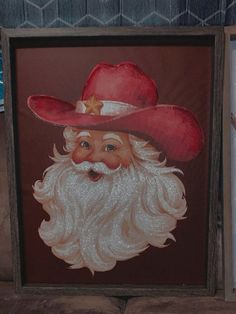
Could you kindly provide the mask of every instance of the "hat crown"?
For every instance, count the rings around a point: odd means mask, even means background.
[[[140,108],[143,108],[156,105],[158,100],[157,86],[153,80],[149,77],[139,68],[135,64],[128,62],[124,62],[117,65],[105,64],[106,63],[99,64],[92,70],[84,87],[81,99],[86,100],[93,96],[101,100],[108,100],[121,102],[133,105]]]
[[[85,85],[81,99],[75,105],[50,96],[40,95],[33,95],[28,98],[28,106],[38,118],[55,125],[67,126],[71,126],[83,129],[89,129],[127,132],[152,141],[157,146],[159,150],[163,151],[169,159],[181,161],[185,161],[190,160],[196,157],[203,147],[204,139],[203,131],[194,115],[188,110],[182,107],[168,104],[164,105],[157,104],[158,97],[156,84],[134,64],[126,62],[117,65],[99,64],[93,69]]]

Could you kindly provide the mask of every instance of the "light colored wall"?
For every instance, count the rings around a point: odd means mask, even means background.
[[[0,0],[0,26],[9,28],[13,27],[71,27],[104,26],[114,26],[143,25],[147,26],[154,25],[198,25],[202,26],[209,25],[226,25],[235,24],[236,20],[236,1],[230,0],[210,0],[212,1],[197,0],[186,1],[176,0],[86,0]]]

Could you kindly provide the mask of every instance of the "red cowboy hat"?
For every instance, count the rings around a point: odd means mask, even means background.
[[[81,98],[75,105],[49,96],[37,95],[28,97],[28,106],[38,118],[55,125],[77,127],[80,129],[109,130],[127,132],[150,140],[170,159],[180,161],[187,161],[196,157],[202,148],[204,139],[202,130],[193,114],[188,110],[180,106],[165,104],[157,104],[158,98],[157,88],[155,82],[151,79],[136,65],[129,62],[124,62],[117,65],[103,64],[105,63],[98,64],[91,72],[83,90]]]

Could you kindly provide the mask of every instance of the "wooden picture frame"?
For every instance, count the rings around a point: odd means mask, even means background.
[[[156,27],[138,28],[127,27],[123,28],[95,28],[19,30],[4,29],[2,37],[4,64],[4,80],[6,84],[6,116],[8,128],[8,161],[12,234],[13,241],[16,290],[20,292],[98,294],[122,296],[133,296],[167,294],[192,294],[199,295],[214,294],[215,289],[216,253],[216,222],[218,195],[221,129],[222,83],[222,68],[223,30],[219,27],[196,28],[182,27],[174,28]],[[68,270],[65,263],[54,256],[48,247],[39,238],[37,230],[44,214],[42,208],[33,198],[32,186],[48,160],[53,142],[62,147],[61,133],[57,140],[58,128],[36,119],[26,105],[27,97],[36,94],[55,96],[72,100],[81,93],[82,87],[92,68],[100,61],[116,64],[128,60],[136,65],[128,65],[142,76],[147,74],[157,82],[160,102],[167,104],[171,112],[180,111],[188,116],[192,124],[203,131],[198,131],[199,142],[203,147],[196,159],[188,163],[178,161],[167,164],[181,169],[185,175],[180,177],[187,189],[186,196],[188,206],[187,219],[178,223],[174,235],[177,239],[174,245],[167,240],[168,248],[161,249],[151,246],[144,253],[127,261],[120,261],[111,271],[97,272],[93,276],[85,269]],[[174,107],[179,104],[188,106],[187,111]],[[44,147],[49,139],[49,149]],[[37,176],[33,174],[39,166]],[[137,71],[137,64],[143,70]],[[104,65],[98,65],[99,70]]]
[[[3,68],[2,61],[2,57],[1,42],[1,27],[0,30],[0,112],[4,111],[3,102],[3,71],[2,66]]]
[[[2,54],[0,49],[0,112],[4,110],[2,109],[3,105],[3,82],[2,78],[3,74],[2,67]]]
[[[225,55],[224,88],[224,99],[223,122],[223,189],[224,211],[224,275],[225,297],[226,301],[236,301],[236,295],[234,279],[235,277],[235,262],[234,251],[235,241],[233,219],[234,211],[235,209],[233,193],[234,181],[233,171],[234,167],[234,145],[233,141],[234,135],[234,131],[233,116],[235,111],[233,105],[234,93],[233,89],[234,81],[233,67],[235,62],[234,53],[235,48],[234,45],[236,38],[236,29],[234,26],[225,27]]]

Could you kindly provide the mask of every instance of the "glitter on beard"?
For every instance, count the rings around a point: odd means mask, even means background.
[[[74,130],[67,128],[64,132],[67,142],[68,155],[60,155],[54,146],[54,159],[55,163],[46,170],[42,181],[36,181],[34,187],[34,196],[41,204],[50,217],[49,221],[43,220],[39,229],[39,235],[46,245],[50,246],[54,255],[71,265],[70,267],[76,269],[86,267],[93,273],[97,271],[108,271],[115,267],[117,261],[127,260],[140,254],[150,245],[161,248],[165,247],[167,239],[175,240],[171,232],[176,228],[177,220],[183,219],[187,209],[184,186],[175,173],[180,171],[172,167],[165,167],[165,161],[158,162],[159,153],[153,148],[146,147],[146,142],[138,140],[130,135],[130,140],[133,148],[135,159],[128,169],[121,168],[113,174],[105,175],[96,182],[92,182],[85,173],[79,173],[71,161],[70,153],[73,149],[73,141],[76,136]]]

